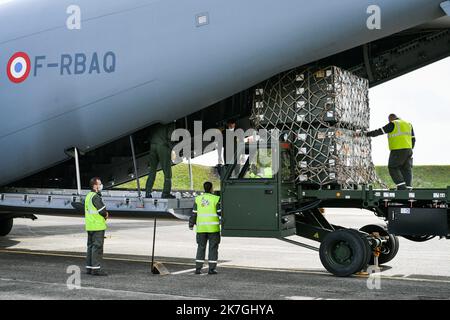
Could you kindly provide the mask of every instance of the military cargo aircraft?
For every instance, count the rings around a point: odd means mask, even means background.
[[[133,136],[138,177],[147,174],[148,130],[153,124],[174,122],[192,131],[193,120],[201,120],[205,129],[215,127],[227,119],[248,117],[251,107],[249,90],[258,83],[286,70],[305,65],[336,65],[368,79],[372,87],[449,56],[450,52],[450,1],[438,0],[313,0],[252,0],[248,1],[226,0],[89,0],[0,0],[0,180],[0,186],[7,188],[33,188],[72,189],[77,187],[74,153],[80,154],[79,167],[82,187],[87,187],[90,176],[102,176],[107,188],[135,179],[129,136]],[[3,213],[11,215],[11,211],[4,208]]]

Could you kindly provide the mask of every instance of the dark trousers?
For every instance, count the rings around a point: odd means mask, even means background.
[[[196,269],[201,269],[205,261],[206,247],[209,241],[209,251],[208,255],[209,269],[213,270],[217,267],[218,254],[218,250],[220,242],[221,237],[219,232],[215,233],[197,233],[197,238],[196,236],[198,246],[197,250],[196,261]]]
[[[405,189],[408,187],[412,187],[412,182],[413,176],[412,172],[413,164],[413,153],[412,149],[401,149],[399,150],[393,150],[390,154],[388,167],[390,175],[395,184],[397,185],[397,189]]]
[[[172,174],[172,170],[171,149],[167,146],[163,145],[151,144],[149,159],[149,174],[148,179],[146,185],[146,193],[149,194],[151,193],[155,181],[158,168],[158,164],[160,164],[162,171],[163,169],[164,179],[163,196],[169,195],[171,191]]]
[[[104,239],[105,231],[88,231],[87,253],[86,266],[87,269],[99,270],[101,267],[101,265],[103,254]]]

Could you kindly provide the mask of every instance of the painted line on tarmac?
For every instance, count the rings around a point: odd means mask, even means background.
[[[234,269],[277,272],[296,273],[316,275],[327,276],[334,276],[324,271],[314,271],[298,269],[267,268],[261,267],[254,267],[242,266],[227,264],[220,264],[221,268]],[[33,252],[14,250],[0,250],[0,253],[9,253],[31,255],[63,257],[80,258],[85,259],[86,256],[66,254],[39,252],[33,251]],[[424,282],[441,283],[450,283],[450,280],[425,279],[421,278],[409,278],[408,275],[404,276],[388,276],[380,275],[381,279],[391,280]],[[131,259],[108,257],[104,257],[104,260],[118,261],[142,263],[151,263],[151,260],[145,260]],[[188,263],[161,260],[160,262],[167,264],[182,265],[188,265]],[[368,278],[368,275],[354,275],[354,277],[361,278]],[[187,270],[182,270],[184,274],[196,270],[194,269],[189,269]],[[170,274],[183,274],[181,273],[175,272]]]
[[[380,275],[380,279],[391,280],[407,281],[422,282],[442,283],[450,283],[450,278],[449,280],[445,280],[441,279],[442,280],[434,279],[414,278],[409,275],[395,276],[388,276]],[[355,275],[355,277],[360,278],[369,278],[369,275]]]
[[[8,250],[4,250],[0,249],[0,253],[4,253],[23,254],[28,255],[49,256],[60,257],[77,258],[84,259],[87,257],[83,255],[68,254],[60,253],[32,251]],[[146,263],[151,263],[151,260],[139,259],[115,258],[117,257],[103,257],[104,260],[119,261],[129,262]],[[160,261],[160,262],[168,264],[181,265],[187,265],[187,263],[164,260]]]
[[[283,269],[256,267],[251,267],[232,265],[222,265],[222,268],[227,268],[247,270],[264,271],[270,271],[292,273],[296,273],[316,275],[327,276],[333,277],[333,275],[325,271],[314,271],[298,269]],[[409,278],[408,275],[404,276],[388,276],[380,275],[381,279],[391,280],[408,281],[427,282],[440,283],[450,283],[450,279],[448,280],[429,279],[417,278]],[[353,275],[353,277],[360,278],[369,278],[369,275]]]
[[[327,276],[331,276],[333,275],[325,271],[321,271],[317,270],[317,271],[301,269],[289,269],[277,268],[257,267],[243,266],[228,264],[224,264],[220,267],[224,268],[237,269],[247,270],[264,271],[280,272],[293,273],[298,273],[316,275]]]
[[[75,290],[100,291],[110,293],[120,293],[131,294],[146,295],[152,297],[158,296],[163,297],[174,299],[174,298],[183,299],[191,299],[196,300],[200,299],[205,300],[212,300],[207,298],[201,297],[191,296],[193,297],[179,295],[175,295],[160,293],[153,293],[138,291],[121,290],[93,287],[84,287],[82,286],[78,289],[72,289]],[[0,278],[0,281],[9,282],[16,282],[28,284],[41,285],[54,286],[64,288],[71,291],[66,284],[46,282],[30,280],[15,279],[5,278]]]
[[[74,255],[70,254],[63,254],[47,252],[31,251],[10,250],[4,250],[0,249],[0,253],[4,253],[21,254],[30,255],[49,256],[63,257],[80,258],[85,258],[85,256]]]
[[[317,297],[299,296],[288,296],[284,298],[287,300],[308,300],[308,301],[312,300],[316,301],[325,300],[341,300],[339,299],[335,299],[321,298]]]

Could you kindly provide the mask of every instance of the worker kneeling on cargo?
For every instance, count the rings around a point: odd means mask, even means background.
[[[389,123],[382,128],[365,133],[369,137],[375,137],[387,133],[390,152],[388,167],[390,175],[396,185],[398,190],[412,189],[412,180],[413,176],[412,172],[413,164],[413,149],[415,145],[415,139],[413,127],[410,123],[397,117],[395,114],[389,114]]]
[[[85,216],[86,230],[88,234],[87,251],[87,259],[86,264],[87,274],[91,274],[97,276],[106,276],[107,274],[102,269],[101,263],[102,261],[105,231],[107,228],[106,220],[108,219],[109,215],[103,202],[101,197],[101,193],[103,186],[100,178],[96,177],[90,180],[91,191],[87,195],[85,201]]]
[[[205,193],[196,197],[193,210],[193,214],[190,218],[189,223],[189,228],[192,230],[195,224],[197,234],[196,239],[198,245],[196,259],[196,269],[195,274],[201,274],[201,270],[205,261],[206,247],[209,241],[209,252],[208,256],[209,270],[208,274],[217,274],[216,268],[218,257],[218,251],[220,240],[220,218],[221,212],[220,201],[220,197],[213,194],[213,186],[211,182],[204,182],[204,189]]]

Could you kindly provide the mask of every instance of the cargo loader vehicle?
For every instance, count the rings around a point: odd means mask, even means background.
[[[319,253],[322,264],[332,274],[343,277],[355,274],[376,263],[384,264],[394,259],[399,249],[399,236],[419,243],[436,237],[450,239],[449,227],[450,223],[450,186],[446,189],[427,189],[397,190],[379,189],[364,185],[356,189],[344,189],[331,185],[321,189],[295,182],[293,146],[289,143],[281,141],[278,153],[280,169],[271,176],[256,176],[252,174],[252,160],[249,155],[244,163],[236,162],[227,168],[222,181],[221,190],[223,213],[222,235],[230,237],[256,237],[275,238],[315,250],[317,248],[288,238],[295,235],[320,243]],[[368,210],[385,221],[379,225],[367,225],[358,230],[331,224],[323,213],[323,208],[355,208]]]

